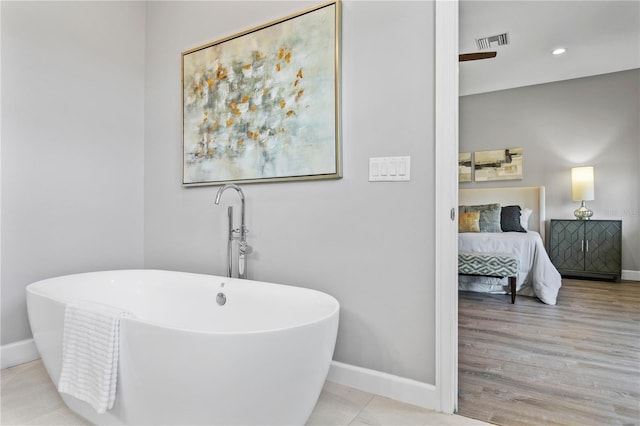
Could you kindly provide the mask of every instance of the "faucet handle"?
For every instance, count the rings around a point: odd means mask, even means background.
[[[240,254],[246,254],[244,255],[251,254],[253,250],[253,248],[252,247],[248,245],[246,241],[240,241],[239,244],[239,248]]]
[[[237,235],[241,236],[242,234],[242,228],[234,228],[230,231],[235,235]],[[249,232],[249,231],[245,226],[244,230],[244,234],[250,233]],[[233,238],[237,238],[239,237],[235,237]]]

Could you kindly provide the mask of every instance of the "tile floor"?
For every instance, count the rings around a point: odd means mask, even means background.
[[[333,383],[327,382],[307,425],[422,425],[487,425],[487,423],[455,415],[449,415],[435,412]],[[2,370],[1,374],[0,407],[0,425],[89,425],[86,421],[68,410],[56,391],[41,362],[39,360]]]

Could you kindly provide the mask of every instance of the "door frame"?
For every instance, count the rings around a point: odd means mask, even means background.
[[[435,315],[436,319],[435,348],[436,411],[451,413],[457,410],[458,400],[458,343],[457,232],[458,178],[457,169],[459,104],[458,67],[458,21],[459,0],[435,0],[435,249]]]

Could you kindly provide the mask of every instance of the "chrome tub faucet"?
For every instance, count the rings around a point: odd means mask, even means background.
[[[215,204],[219,205],[223,193],[228,189],[235,189],[239,195],[241,202],[241,223],[239,228],[234,228],[233,223],[233,206],[228,206],[228,233],[227,256],[227,276],[232,277],[233,251],[233,241],[238,241],[238,277],[242,279],[247,279],[247,261],[246,256],[252,252],[252,248],[247,244],[246,235],[249,232],[245,224],[245,199],[243,191],[238,185],[232,184],[226,184],[218,190],[215,200]]]

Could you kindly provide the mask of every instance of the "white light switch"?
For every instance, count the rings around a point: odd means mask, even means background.
[[[376,177],[378,177],[380,174],[380,163],[378,162],[372,162],[374,163],[370,163],[370,175]]]
[[[401,157],[377,157],[369,159],[369,181],[410,181],[410,156],[403,156]]]
[[[396,159],[392,159],[389,163],[389,174],[390,176],[394,176],[397,175],[398,162]]]
[[[406,162],[400,162],[399,165],[398,169],[398,173],[401,177],[402,176],[406,175],[407,171],[407,166]]]

